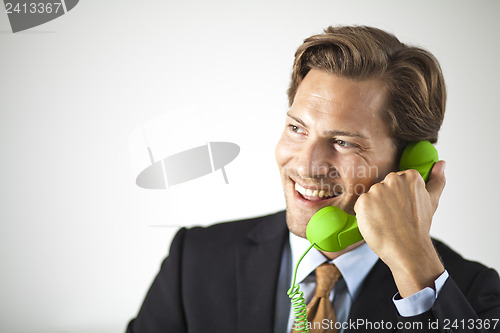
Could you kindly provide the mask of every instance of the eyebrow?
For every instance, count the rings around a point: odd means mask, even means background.
[[[346,131],[338,130],[330,130],[328,131],[324,131],[323,134],[325,135],[334,136],[338,136],[355,137],[367,140],[368,138],[358,133],[354,133]],[[299,118],[290,114],[290,112],[287,112],[287,116],[293,119],[297,122],[303,126],[307,128],[307,125]]]

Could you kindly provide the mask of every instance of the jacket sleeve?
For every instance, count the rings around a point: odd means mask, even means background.
[[[466,293],[462,292],[451,276],[447,280],[437,298],[432,308],[428,311],[418,316],[412,317],[404,317],[398,316],[399,325],[405,328],[398,331],[403,332],[500,332],[500,280],[496,271],[492,269],[484,269],[479,273]]]
[[[177,233],[172,242],[168,257],[163,261],[160,271],[156,277],[147,294],[140,310],[136,318],[131,320],[127,328],[126,333],[154,333],[158,332],[167,333],[181,333],[186,332],[186,326],[181,294],[181,285],[182,281],[181,272],[181,267],[183,251],[183,244],[187,230],[183,227]]]

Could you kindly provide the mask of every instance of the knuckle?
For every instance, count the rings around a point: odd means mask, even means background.
[[[405,172],[405,178],[410,186],[413,188],[423,186],[425,186],[425,183],[422,177],[419,172],[413,169],[410,169]]]
[[[359,197],[358,198],[354,206],[355,211],[362,210],[364,206],[364,196],[365,196],[364,194]]]
[[[365,200],[366,200],[367,194],[368,193],[364,193],[360,195],[357,200],[357,203],[361,202]]]
[[[391,173],[387,174],[384,180],[387,184],[390,184],[394,182],[398,178],[398,174],[394,172],[389,172]]]
[[[398,174],[395,172],[389,172],[391,173],[387,174],[386,178],[389,179],[394,179],[398,177]]]
[[[414,180],[420,178],[421,178],[420,174],[417,170],[411,169],[407,169],[405,173],[408,178],[412,180]]]
[[[374,184],[370,187],[369,193],[368,191],[367,194],[370,193],[379,193],[382,189],[384,187],[384,183],[380,183],[382,182]]]

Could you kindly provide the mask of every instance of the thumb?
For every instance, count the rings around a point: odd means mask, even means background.
[[[439,201],[439,199],[442,193],[446,183],[446,179],[444,173],[446,162],[442,160],[436,163],[431,170],[428,181],[426,187],[431,199],[433,206],[436,211]]]

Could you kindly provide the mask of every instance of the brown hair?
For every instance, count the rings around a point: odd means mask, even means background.
[[[435,57],[425,50],[403,44],[393,35],[376,28],[363,26],[347,26],[335,27],[329,26],[324,33],[308,37],[295,53],[291,84],[288,90],[289,105],[291,106],[300,83],[312,68],[324,70],[333,74],[358,80],[378,78],[384,82],[388,92],[386,104],[385,120],[389,127],[399,150],[411,141],[428,140],[435,143],[444,117],[446,98],[446,92],[444,80],[439,64]]]

